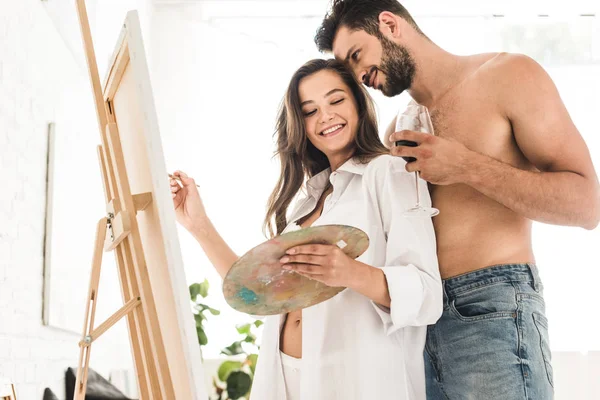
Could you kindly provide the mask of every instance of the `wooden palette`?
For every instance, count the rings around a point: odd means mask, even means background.
[[[309,307],[329,299],[345,289],[341,287],[332,287],[281,268],[280,258],[284,256],[287,250],[298,245],[311,244],[323,244],[338,245],[350,257],[354,259],[360,256],[369,246],[369,239],[366,233],[357,228],[343,225],[326,225],[302,229],[283,234],[258,245],[236,261],[224,279],[223,290],[226,301],[236,310],[253,315],[272,315],[281,314]]]

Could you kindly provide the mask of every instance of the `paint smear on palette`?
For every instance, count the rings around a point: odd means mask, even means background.
[[[290,271],[283,270],[279,261],[288,249],[300,245],[314,243],[337,245],[351,258],[359,257],[368,247],[369,239],[361,229],[343,225],[326,225],[301,229],[283,234],[264,243],[249,251],[234,264],[225,278],[223,285],[223,292],[228,303],[236,310],[255,315],[271,315],[284,313],[305,308],[317,304],[330,298],[341,292],[345,288],[333,288]]]
[[[257,302],[258,300],[258,296],[253,291],[249,289],[244,287],[238,293],[239,298],[242,299],[243,302],[247,304],[253,304]]]

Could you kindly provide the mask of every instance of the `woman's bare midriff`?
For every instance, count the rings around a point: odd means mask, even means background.
[[[298,310],[287,314],[282,330],[281,339],[281,350],[283,353],[295,358],[302,358],[302,310]]]

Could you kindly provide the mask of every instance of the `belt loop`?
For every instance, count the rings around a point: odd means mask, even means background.
[[[540,292],[541,286],[541,284],[538,272],[536,265],[532,264],[527,264],[528,267],[531,275],[534,290],[537,292]]]
[[[449,305],[449,299],[446,286],[446,280],[442,280],[443,299],[443,308],[446,309]]]

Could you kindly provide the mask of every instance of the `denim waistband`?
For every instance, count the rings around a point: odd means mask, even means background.
[[[537,292],[541,291],[543,287],[540,280],[536,264],[526,263],[522,264],[505,264],[492,266],[447,279],[443,281],[444,294],[448,296],[453,296],[480,286],[503,282],[515,282],[530,283]]]

